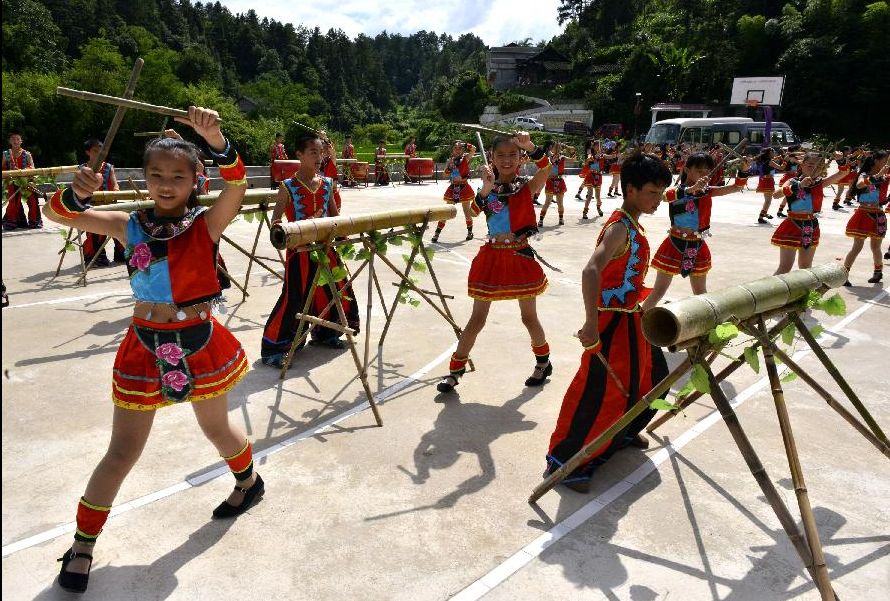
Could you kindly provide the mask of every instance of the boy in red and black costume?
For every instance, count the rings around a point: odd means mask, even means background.
[[[89,264],[102,247],[101,252],[95,261],[94,265],[100,267],[110,266],[106,251],[102,246],[107,236],[87,232],[83,245],[84,261]],[[102,176],[102,184],[99,190],[104,191],[115,191],[119,189],[115,174],[113,165],[106,161],[95,172]],[[103,147],[103,143],[94,137],[84,142],[84,150],[88,158],[87,162],[80,164],[81,169],[92,165]],[[114,249],[114,261],[124,263],[125,259],[125,250],[119,241],[113,239]]]
[[[419,181],[412,178],[408,175],[409,169],[408,170],[410,158],[416,157],[416,137],[412,135],[410,139],[403,147],[403,153],[409,157],[405,162],[404,169],[405,178],[407,182],[416,183]]]
[[[582,274],[582,289],[587,318],[578,335],[584,348],[580,367],[565,395],[547,456],[547,474],[552,473],[588,443],[611,426],[633,405],[667,375],[667,365],[660,348],[654,347],[643,337],[641,301],[644,296],[644,281],[649,260],[649,245],[638,219],[641,215],[654,213],[660,204],[664,190],[671,183],[671,174],[661,160],[637,152],[623,161],[620,180],[624,199],[623,205],[610,216],[599,236],[596,248]],[[615,452],[629,445],[645,448],[649,443],[638,435],[654,414],[655,410],[647,409],[624,430],[601,448],[562,482],[578,492],[588,492],[593,471]],[[606,361],[621,385],[617,384],[606,367]]]
[[[336,181],[320,175],[324,150],[323,142],[318,136],[310,134],[301,137],[297,143],[297,157],[302,162],[294,177],[282,181],[271,223],[280,223],[283,216],[292,221],[340,215],[335,201]],[[302,311],[318,265],[310,259],[309,253],[288,248],[283,289],[266,323],[261,344],[262,363],[280,369],[296,335],[298,321],[296,315]],[[339,283],[349,328],[359,331],[359,315],[354,293]],[[316,325],[312,331],[312,343],[333,348],[344,348],[338,332]],[[327,285],[316,287],[308,312],[318,317],[331,299],[331,293]],[[342,265],[335,249],[328,251],[329,266],[332,270]],[[339,321],[335,308],[322,318],[331,321]]]
[[[278,188],[279,183],[275,178],[275,174],[274,165],[276,160],[287,160],[288,158],[283,140],[284,139],[283,134],[277,132],[275,142],[270,147],[270,181],[271,189],[275,189]]]
[[[2,220],[2,226],[5,231],[23,227],[38,229],[43,225],[35,189],[30,186],[21,187],[16,183],[10,181],[7,186],[7,195],[8,201],[7,208]],[[23,140],[20,134],[16,132],[11,132],[8,137],[10,149],[3,152],[2,165],[2,170],[34,169],[36,167],[31,153],[21,147]],[[27,200],[28,208],[28,215],[26,219],[22,200]]]

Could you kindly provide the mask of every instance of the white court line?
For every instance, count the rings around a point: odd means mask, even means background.
[[[205,483],[230,473],[228,466],[222,466],[167,487],[113,507],[109,515],[109,519]],[[256,452],[253,456],[255,460],[274,454],[296,443],[316,435],[342,421],[369,408],[371,403],[366,401],[353,408],[334,416],[313,428],[289,438],[269,447]],[[424,376],[441,363],[450,357],[456,348],[458,342],[454,342],[444,352],[414,373],[374,396],[375,402],[379,404]],[[76,522],[70,522],[2,547],[2,558],[12,554],[74,531]]]
[[[589,520],[612,502],[630,490],[687,444],[721,420],[720,411],[714,411],[678,437],[656,452],[643,464],[609,489],[602,493],[548,531],[535,539],[483,576],[452,597],[449,601],[476,601],[485,595],[528,564],[545,550]],[[883,290],[833,327],[827,330],[819,337],[818,342],[828,341],[830,333],[838,333],[889,294],[890,288]],[[766,375],[730,400],[734,409],[768,386],[769,380]],[[812,351],[808,347],[794,354],[793,360],[797,362]],[[779,375],[788,370],[787,365],[779,365]]]

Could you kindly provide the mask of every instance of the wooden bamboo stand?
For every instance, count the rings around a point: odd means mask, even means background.
[[[688,357],[652,390],[631,407],[625,415],[534,488],[528,500],[532,504],[564,479],[610,440],[624,430],[634,418],[648,408],[651,401],[662,397],[675,382],[690,372],[695,365],[702,365],[710,384],[710,394],[744,460],[815,583],[823,601],[837,601],[829,576],[794,437],[789,413],[777,367],[776,356],[814,390],[834,410],[882,454],[890,460],[890,443],[871,415],[800,319],[800,314],[806,310],[804,302],[798,301],[778,309],[756,315],[738,323],[739,330],[752,336],[755,347],[763,356],[780,427],[785,451],[803,525],[803,532],[773,484],[720,385],[724,380],[744,363],[744,355],[715,376],[709,358],[719,346],[709,342],[707,335],[682,343],[680,350],[686,350]],[[793,323],[803,338],[845,393],[864,421],[863,423],[842,405],[807,372],[771,341],[789,324]],[[773,327],[767,328],[765,320],[772,317],[780,318]],[[688,396],[684,406],[699,398],[701,393]],[[650,432],[667,420],[661,419],[649,428]]]
[[[368,375],[370,360],[370,327],[375,290],[383,309],[386,321],[378,343],[378,348],[382,347],[399,303],[399,296],[405,289],[414,292],[438,313],[452,328],[458,339],[463,331],[454,320],[447,303],[447,298],[453,298],[443,293],[423,242],[423,237],[431,219],[432,211],[428,211],[420,224],[410,224],[381,234],[375,241],[367,232],[355,233],[338,238],[336,225],[324,236],[323,240],[310,245],[293,247],[293,252],[306,252],[319,251],[324,257],[333,248],[344,245],[360,245],[370,254],[347,278],[343,288],[351,289],[359,275],[367,268],[368,278],[363,356],[360,357],[356,341],[357,333],[343,324],[347,322],[342,303],[342,294],[337,281],[327,283],[332,299],[316,317],[307,313],[319,284],[319,278],[326,266],[319,263],[301,312],[297,313],[298,322],[295,337],[285,358],[279,377],[283,380],[292,362],[297,348],[304,343],[310,332],[310,326],[323,326],[344,334],[360,380],[378,426],[382,426],[382,419],[369,384]],[[405,269],[401,270],[380,250],[377,244],[404,235],[412,236],[417,240]],[[382,263],[399,277],[398,291],[388,310],[376,268],[377,261]],[[422,290],[410,279],[411,269],[419,253],[423,257],[426,267],[434,285],[435,291]],[[341,323],[336,323],[326,318],[333,308]]]

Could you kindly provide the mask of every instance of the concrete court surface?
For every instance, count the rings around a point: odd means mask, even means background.
[[[478,372],[468,374],[450,399],[434,391],[455,342],[452,330],[428,307],[400,306],[382,352],[375,347],[384,319],[376,298],[372,320],[372,386],[382,394],[383,429],[373,425],[348,352],[306,347],[285,380],[258,362],[261,330],[281,287],[278,279],[255,265],[246,303],[235,288],[228,291],[228,313],[219,317],[244,344],[254,368],[230,396],[231,418],[249,432],[267,490],[264,500],[236,521],[210,521],[210,513],[234,483],[186,406],[160,409],[147,448],[122,489],[97,547],[88,599],[359,599],[363,600],[556,599],[656,601],[819,599],[818,594],[708,398],[658,430],[649,451],[623,450],[601,469],[589,496],[558,487],[532,508],[525,500],[544,469],[544,455],[563,395],[579,363],[580,348],[572,333],[583,321],[580,276],[604,219],[580,221],[581,203],[567,197],[565,226],[557,227],[554,207],[536,249],[563,272],[546,271],[552,284],[537,305],[553,351],[554,376],[542,390],[523,388],[534,363],[516,303],[497,303],[472,355]],[[62,240],[56,227],[2,234],[3,275],[13,306],[2,311],[3,600],[70,599],[54,585],[58,558],[69,545],[76,502],[106,446],[111,425],[110,374],[114,354],[128,324],[132,303],[123,266],[94,270],[87,287],[75,286],[78,268],[70,255],[59,278],[51,282]],[[842,600],[887,600],[890,589],[890,473],[886,459],[798,380],[786,385],[794,432],[834,586]],[[884,429],[890,431],[890,402],[886,382],[890,302],[884,285],[867,285],[872,260],[865,250],[850,276],[857,286],[839,291],[849,307],[846,319],[813,314],[828,328],[821,342]],[[755,225],[761,197],[750,190],[714,201],[710,290],[762,277],[774,271],[779,252],[768,244],[773,227]],[[775,413],[763,376],[743,367],[724,386],[764,464],[796,517],[798,513]],[[433,263],[460,324],[470,315],[465,276],[481,241],[465,242],[461,217],[448,224]],[[344,210],[357,213],[438,203],[445,184],[344,190]],[[826,203],[816,264],[839,260],[851,245],[842,233],[849,213],[834,213]],[[663,240],[668,221],[666,208],[642,220],[654,248]],[[799,360],[834,394],[843,395],[810,352]],[[240,219],[228,231],[237,242],[250,245],[256,226]],[[222,251],[234,275],[246,271],[244,256],[223,243]],[[677,280],[667,296],[676,300],[690,293],[688,282]],[[366,279],[361,276],[356,291],[365,325]],[[379,266],[388,303],[396,292],[383,266]],[[390,246],[389,256],[401,265],[405,247]],[[260,255],[276,256],[264,233]],[[567,182],[572,195],[580,180],[572,175]],[[475,231],[481,240],[486,228],[479,217]],[[619,201],[605,198],[606,215]]]

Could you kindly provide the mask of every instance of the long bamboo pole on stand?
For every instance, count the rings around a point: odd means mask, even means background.
[[[112,143],[127,111],[128,107],[119,103],[100,151],[96,158],[91,165],[92,171],[98,171],[108,154]],[[129,100],[133,95],[145,61],[140,57],[136,59],[133,69],[122,100]],[[74,228],[70,228],[66,242],[63,247],[58,269],[54,277],[58,276],[70,241],[72,232]],[[86,274],[87,270],[83,260],[83,254],[81,248],[82,277],[83,285],[86,286]],[[59,91],[68,88],[57,88],[57,93],[62,93]]]

